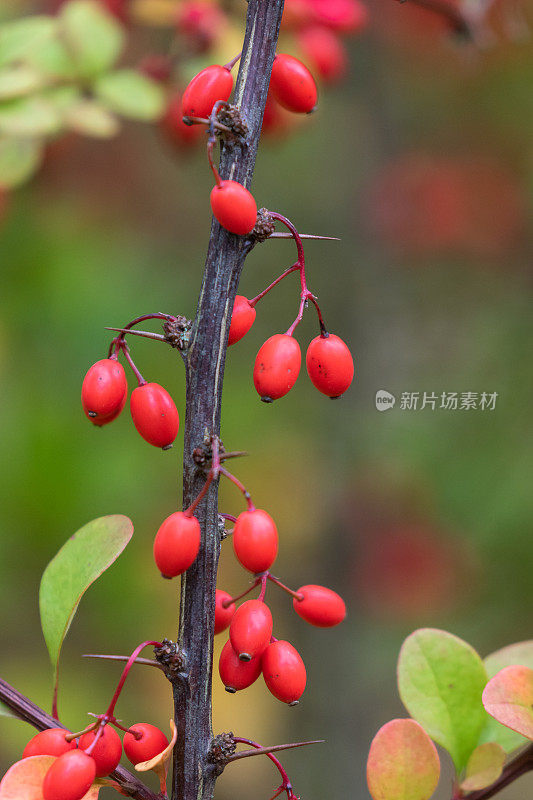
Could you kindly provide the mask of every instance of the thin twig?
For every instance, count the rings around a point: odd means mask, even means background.
[[[340,237],[335,237],[318,235],[314,235],[301,233],[299,234],[301,239],[313,240],[336,241],[341,241]],[[292,234],[285,232],[273,232],[267,239],[288,239],[293,238]]]
[[[130,335],[130,334],[161,341],[167,341],[165,336],[153,332],[145,331],[140,331],[135,329],[131,329],[112,327],[107,326],[103,329],[107,330],[117,332]]]
[[[228,758],[228,763],[237,760],[258,755],[262,755],[314,744],[326,742],[324,740],[314,740],[302,742],[291,743],[262,747],[250,750],[246,750],[238,752]]]
[[[82,658],[87,658],[100,659],[124,662],[129,660],[129,656],[100,654],[82,654]],[[144,658],[137,658],[134,663],[144,665],[156,667],[164,672],[164,666],[155,660]]]

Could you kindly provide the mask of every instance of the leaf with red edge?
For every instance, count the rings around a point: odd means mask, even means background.
[[[433,794],[438,784],[440,772],[440,761],[435,746],[420,724],[411,719],[395,719],[384,725],[378,732],[372,742],[367,764],[367,781],[369,790],[374,800],[428,800]]]
[[[527,667],[518,665],[513,665],[503,669],[493,678],[489,681],[483,693],[483,703],[486,711],[500,723],[525,736],[533,741],[533,670]]]
[[[471,755],[467,764],[465,778],[461,784],[461,788],[464,792],[468,792],[482,789],[489,786],[497,780],[502,772],[506,755],[504,749],[498,744],[494,742],[489,742],[481,745],[475,749]]]
[[[164,796],[166,793],[166,781],[168,770],[168,765],[172,756],[172,752],[177,739],[177,729],[173,719],[170,719],[171,740],[163,751],[147,761],[136,763],[135,769],[142,772],[152,770],[159,776],[161,792]]]
[[[32,756],[16,762],[5,774],[0,784],[0,800],[43,800],[42,787],[45,774],[57,758],[53,756]],[[82,800],[97,800],[100,788],[94,783]]]

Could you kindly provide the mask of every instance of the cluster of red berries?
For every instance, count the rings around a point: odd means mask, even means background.
[[[126,403],[128,391],[127,381],[124,369],[118,360],[117,354],[113,353],[109,358],[100,360],[91,366],[85,376],[82,386],[82,405],[86,415],[95,426],[102,426],[108,424],[118,417]],[[130,405],[131,415],[136,429],[147,442],[163,449],[170,449],[177,435],[179,428],[179,414],[174,402],[167,391],[157,383],[148,383],[140,378],[139,385],[131,392]]]
[[[183,94],[181,101],[181,122],[210,121],[219,106],[227,103],[233,89],[233,78],[231,70],[238,58],[226,65],[212,65],[203,69],[190,81]],[[215,138],[211,136],[208,143],[208,158],[215,177],[215,185],[212,190],[210,198],[212,212],[221,225],[230,232],[239,235],[247,235],[254,229],[257,217],[257,206],[253,195],[239,182],[232,180],[222,180],[213,163],[211,155]],[[317,102],[317,88],[313,77],[305,65],[293,56],[279,53],[274,60],[270,85],[270,91],[281,106],[295,113],[309,113],[314,110]],[[172,100],[172,114],[176,113],[178,106]],[[167,127],[170,119],[168,110],[165,118]]]
[[[257,576],[252,589],[261,583],[261,593],[258,599],[247,600],[236,609],[234,599],[225,591],[216,589],[215,635],[229,628],[229,638],[222,650],[219,662],[219,673],[226,690],[232,693],[247,688],[255,682],[261,673],[270,692],[279,700],[290,705],[296,705],[306,686],[306,670],[302,658],[290,642],[274,638],[272,613],[264,601],[267,581],[270,580],[292,595],[294,610],[306,621],[319,627],[330,627],[338,624],[344,619],[346,612],[344,601],[336,592],[321,586],[307,584],[294,592],[271,575],[269,571],[276,558],[278,550],[278,532],[274,521],[266,511],[251,506],[237,518],[233,532],[233,544],[235,555],[243,567]]]
[[[55,760],[48,770],[43,781],[42,792],[44,800],[81,800],[86,794],[96,778],[107,776],[116,769],[121,758],[123,745],[128,760],[134,765],[153,758],[165,750],[168,744],[167,738],[159,728],[148,723],[137,723],[129,728],[125,734],[123,743],[115,730],[107,725],[99,727],[75,737],[63,728],[51,728],[38,733],[28,743],[23,752],[22,758],[44,755],[56,756]]]

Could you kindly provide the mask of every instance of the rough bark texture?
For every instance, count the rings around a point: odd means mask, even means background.
[[[202,527],[202,544],[198,558],[182,579],[178,645],[187,657],[187,680],[174,683],[175,716],[179,733],[174,755],[173,800],[208,800],[212,797],[216,776],[214,767],[207,758],[212,737],[211,718],[211,685],[215,594],[220,541],[218,526],[218,487],[215,482],[196,512]],[[187,506],[201,490],[205,478],[192,459],[193,449],[201,445],[205,434],[218,435],[220,431],[220,407],[227,340],[233,304],[245,258],[251,247],[250,241],[227,232],[213,221],[201,291],[186,361],[187,380],[184,461],[183,505]],[[237,180],[250,189],[262,121],[283,6],[283,0],[249,0],[245,38],[234,100],[248,126],[246,144],[223,145],[220,167],[221,178]],[[230,446],[241,447],[237,441]]]

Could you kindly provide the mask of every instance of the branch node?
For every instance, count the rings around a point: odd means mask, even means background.
[[[166,638],[162,640],[161,647],[154,647],[154,655],[157,662],[162,665],[165,674],[169,681],[174,682],[184,679],[187,666],[187,660],[184,652],[178,648],[177,644]]]
[[[239,108],[236,105],[226,104],[219,109],[217,116],[218,121],[230,130],[217,129],[217,134],[227,142],[232,142],[236,139],[244,140],[248,134],[248,126],[243,117]]]
[[[212,740],[208,755],[208,761],[214,765],[217,776],[221,775],[230,758],[235,754],[236,748],[236,744],[233,732],[217,734]]]
[[[165,341],[173,347],[181,351],[186,351],[189,346],[190,333],[192,326],[192,321],[183,316],[178,316],[174,318],[166,320],[163,324],[163,328]]]
[[[250,235],[254,242],[255,243],[260,243],[265,241],[275,232],[275,223],[267,209],[263,207],[258,210],[258,212],[256,224]]]

